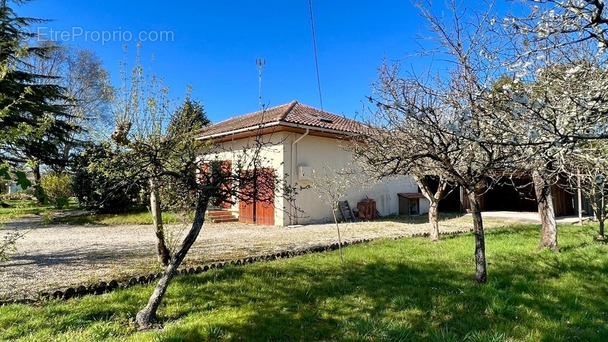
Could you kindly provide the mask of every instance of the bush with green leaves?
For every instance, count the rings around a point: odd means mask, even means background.
[[[105,164],[126,159],[120,150],[113,149],[107,144],[91,144],[73,158],[72,167],[74,174],[72,180],[72,184],[75,196],[81,206],[102,213],[124,213],[142,205],[141,193],[145,185],[129,179],[117,171],[113,172],[105,170]]]
[[[72,185],[72,177],[67,174],[48,174],[41,177],[40,183],[49,202],[56,207],[60,208],[65,206],[68,204],[69,198],[73,196]]]

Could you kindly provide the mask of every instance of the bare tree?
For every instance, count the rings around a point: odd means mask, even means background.
[[[440,17],[433,12],[429,2],[419,6],[421,15],[429,22],[431,37],[438,47],[425,51],[441,57],[443,61],[439,70],[425,77],[412,71],[401,76],[399,68],[385,66],[381,69],[375,96],[369,98],[377,107],[372,113],[376,128],[364,143],[377,148],[359,154],[372,166],[382,165],[402,173],[408,173],[417,168],[425,174],[437,176],[463,188],[471,208],[475,240],[476,282],[483,283],[487,281],[487,266],[485,258],[485,237],[480,209],[479,196],[493,185],[493,179],[498,177],[503,170],[513,162],[509,144],[494,144],[495,132],[489,128],[489,119],[494,109],[491,99],[490,87],[504,70],[500,59],[503,43],[501,37],[492,35],[489,28],[495,21],[492,2],[484,3],[486,7],[479,11],[473,8],[462,8],[455,2],[451,2],[447,14]],[[387,144],[388,148],[382,148],[378,142],[389,142],[392,136],[398,141],[395,145]],[[391,150],[391,146],[399,147]]]
[[[123,172],[124,183],[133,182],[137,179],[148,183],[150,210],[152,215],[157,244],[157,254],[159,263],[165,266],[169,264],[170,252],[166,245],[160,198],[160,181],[165,172],[171,158],[177,155],[189,155],[184,151],[180,151],[177,147],[187,147],[181,143],[182,137],[175,135],[169,136],[165,134],[170,117],[176,113],[176,108],[167,88],[163,84],[161,79],[153,75],[146,74],[139,55],[142,46],[138,45],[135,66],[128,72],[125,62],[121,64],[121,85],[114,90],[113,97],[112,109],[116,123],[116,127],[111,137],[117,146],[126,150],[120,163],[111,160],[103,167],[107,168],[106,172]],[[116,165],[120,165],[120,169],[112,169]]]
[[[287,194],[292,193],[285,184],[278,182],[277,174],[260,171],[267,170],[265,166],[268,162],[262,155],[263,148],[268,144],[259,139],[237,151],[223,149],[221,145],[198,143],[193,139],[184,139],[183,144],[192,147],[182,151],[189,156],[189,163],[182,162],[183,172],[177,172],[171,168],[165,169],[163,164],[159,165],[160,172],[182,185],[185,190],[184,195],[190,196],[190,202],[194,207],[193,221],[178,249],[171,257],[162,277],[155,288],[147,304],[136,316],[136,324],[139,329],[146,329],[152,327],[156,317],[156,312],[168,287],[170,282],[202,229],[205,219],[205,214],[209,201],[214,198],[233,203],[240,201],[250,202],[254,200],[267,201],[274,199],[275,193]],[[226,167],[224,160],[220,160],[218,156],[222,151],[231,154],[233,158],[230,169]],[[191,170],[199,170],[194,178]]]
[[[112,124],[112,118],[110,112],[111,89],[109,83],[109,75],[100,58],[93,51],[77,47],[64,45],[47,40],[44,45],[49,47],[50,54],[44,59],[32,59],[31,66],[34,70],[48,76],[52,76],[57,83],[66,89],[67,101],[64,103],[75,121],[85,129],[79,136],[73,136],[75,146],[79,141],[97,138],[95,129]],[[65,146],[68,151],[63,153],[69,155],[70,146]]]
[[[598,240],[605,240],[606,202],[606,198],[608,195],[608,176],[605,171],[608,170],[608,162],[605,157],[608,153],[608,147],[605,140],[580,143],[568,158],[567,162],[571,170],[577,170],[568,174],[571,186],[578,188],[582,195],[588,199],[594,215],[599,224]],[[579,201],[584,200],[579,197]]]
[[[239,151],[227,151],[232,157],[232,163],[230,168],[225,167],[224,160],[217,159],[223,147],[194,140],[197,133],[193,126],[179,130],[180,134],[162,134],[159,126],[162,121],[151,121],[157,124],[147,139],[138,138],[142,131],[131,132],[132,121],[124,121],[118,125],[112,136],[113,140],[130,151],[123,163],[130,163],[127,170],[134,170],[125,181],[148,181],[158,193],[151,196],[151,202],[156,219],[155,224],[158,244],[166,248],[166,268],[147,304],[136,316],[136,323],[139,329],[146,329],[152,327],[156,318],[156,312],[170,283],[200,232],[205,221],[205,215],[210,199],[220,199],[227,202],[260,200],[266,201],[274,197],[275,191],[290,192],[282,190],[276,174],[265,172],[265,160],[260,154],[266,144],[259,139]],[[167,182],[172,182],[174,188],[180,189],[184,199],[178,203],[184,207],[194,211],[192,223],[175,253],[171,254],[165,241],[165,230],[158,216],[160,209],[158,205],[161,192],[166,188]],[[145,97],[146,106],[157,108],[154,104],[158,97]],[[150,107],[144,107],[151,117],[161,112],[149,111]],[[130,118],[135,121],[142,118],[135,116],[124,116],[123,120]],[[160,186],[159,182],[164,182],[164,186]]]
[[[166,264],[165,271],[150,297],[147,304],[136,316],[136,324],[139,329],[151,328],[156,318],[156,313],[170,283],[199,234],[205,221],[205,213],[211,198],[231,203],[238,201],[269,201],[277,193],[293,193],[282,187],[275,172],[268,172],[263,152],[268,143],[256,138],[237,152],[210,141],[203,142],[196,139],[199,129],[206,123],[190,115],[180,116],[181,111],[176,109],[167,88],[162,85],[162,79],[145,74],[138,57],[137,62],[129,75],[123,70],[123,84],[115,94],[113,107],[117,125],[110,138],[126,153],[120,154],[121,173],[125,182],[145,182],[149,184],[151,210],[153,214],[159,260]],[[174,254],[169,250],[162,220],[160,201],[163,191],[170,188],[177,189],[182,195],[182,200],[176,202],[183,209],[193,210],[192,223]],[[226,168],[225,160],[218,158],[223,154],[230,156],[231,166]]]
[[[529,14],[517,17],[513,16],[506,20],[516,25],[518,30],[523,33],[531,33],[532,41],[543,41],[548,48],[567,46],[572,43],[576,44],[583,41],[594,41],[598,48],[603,49],[608,45],[608,15],[605,2],[601,0],[527,0],[530,8]]]
[[[415,171],[414,167],[418,166],[420,172],[440,177],[444,180],[460,186],[464,189],[471,207],[475,237],[476,281],[481,284],[487,281],[487,271],[485,257],[485,238],[479,202],[479,197],[490,184],[488,180],[498,168],[505,155],[496,147],[471,140],[472,135],[484,134],[474,126],[475,116],[485,114],[481,112],[476,113],[470,110],[468,105],[452,107],[451,100],[458,96],[449,89],[445,92],[422,85],[415,79],[397,78],[386,69],[380,77],[382,81],[381,93],[384,97],[371,99],[380,106],[372,114],[379,122],[391,117],[385,126],[366,137],[362,146],[366,146],[358,154],[372,167],[379,167],[405,174]],[[395,145],[382,145],[377,143],[392,137],[404,142],[410,140],[402,137],[413,133],[417,142],[405,149],[399,142]],[[441,185],[436,196],[440,197],[445,185]],[[454,131],[450,124],[456,124],[460,127]]]
[[[511,144],[518,155],[517,170],[531,172],[541,221],[541,239],[539,247],[558,251],[557,227],[550,189],[558,183],[561,177],[573,178],[577,171],[566,163],[571,154],[583,152],[575,147],[582,142],[607,138],[608,119],[606,115],[608,108],[608,98],[605,94],[608,87],[607,73],[604,67],[606,57],[591,39],[571,39],[578,31],[551,28],[550,34],[540,29],[548,24],[542,24],[527,18],[528,21],[512,19],[493,27],[495,33],[510,37],[505,60],[505,77],[494,85],[493,100],[497,109],[489,122],[497,131],[496,136],[503,134],[509,135],[510,139],[496,139],[497,143]],[[535,7],[531,17],[557,20],[553,13],[546,13]]]
[[[161,198],[161,191],[168,192],[174,178],[178,176],[195,178],[192,170],[183,169],[185,164],[193,168],[196,157],[196,144],[191,144],[192,132],[199,130],[210,123],[201,104],[190,99],[190,88],[184,102],[180,107],[176,106],[161,78],[146,73],[141,61],[139,44],[134,67],[128,72],[125,62],[121,64],[121,85],[114,90],[112,108],[117,125],[110,138],[126,153],[119,154],[120,160],[108,160],[105,166],[107,172],[120,172],[124,181],[121,185],[129,186],[125,183],[139,181],[146,185],[149,192],[149,206],[155,230],[158,262],[165,266],[169,264],[171,254],[167,245],[162,214],[163,204]],[[180,191],[188,191],[178,186],[175,190],[178,198]]]
[[[349,190],[356,186],[360,188],[364,184],[359,177],[360,173],[351,169],[344,169],[336,170],[327,165],[321,170],[313,170],[310,187],[318,194],[321,201],[331,208],[337,234],[338,241],[338,245],[341,261],[344,262],[342,247],[342,242],[338,216],[339,206],[339,201],[343,199],[347,195]]]
[[[441,131],[431,133],[424,123],[405,115],[397,110],[376,110],[366,120],[367,124],[373,128],[368,135],[353,145],[354,154],[359,160],[362,167],[365,172],[375,178],[380,179],[384,177],[398,175],[406,175],[413,178],[430,204],[428,215],[430,227],[429,236],[432,241],[438,241],[440,234],[439,230],[438,207],[440,201],[447,193],[448,182],[441,172],[434,170],[442,168],[441,164],[426,157],[433,154],[439,155],[441,150],[448,150],[456,146],[450,146],[453,142],[451,134],[445,134]],[[439,183],[436,189],[432,188],[427,177],[432,175],[437,176]],[[442,135],[440,147],[435,144],[435,134]],[[404,156],[404,151],[418,154],[410,156]],[[382,70],[383,74],[390,72],[386,65]],[[369,98],[373,103],[378,101],[373,98]],[[382,104],[378,103],[382,109]]]
[[[558,180],[557,154],[563,152],[562,146],[554,146],[550,136],[551,132],[539,132],[543,129],[536,126],[544,126],[546,120],[553,121],[557,118],[554,112],[546,111],[541,116],[537,117],[532,113],[539,113],[538,104],[530,104],[536,100],[532,97],[532,84],[523,84],[519,80],[503,75],[494,85],[491,92],[490,101],[495,109],[485,120],[485,124],[491,134],[489,142],[495,144],[503,144],[509,146],[512,153],[512,165],[504,171],[510,178],[530,175],[535,194],[539,216],[541,223],[541,234],[539,249],[546,247],[556,251],[558,247],[557,228],[552,193],[552,189]]]

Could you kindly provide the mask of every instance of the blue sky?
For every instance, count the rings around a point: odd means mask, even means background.
[[[53,19],[33,29],[39,34],[93,50],[102,58],[113,79],[117,82],[119,61],[124,60],[123,45],[129,45],[127,62],[133,62],[138,36],[145,39],[141,53],[144,66],[152,73],[162,77],[175,98],[183,98],[187,84],[193,86],[193,98],[202,100],[209,117],[214,122],[258,110],[258,78],[255,58],[263,58],[267,62],[263,74],[263,102],[271,107],[295,100],[320,108],[316,79],[308,0],[212,1],[111,1],[37,0],[15,9],[19,15]],[[377,1],[313,0],[324,110],[354,118],[371,89],[377,70],[385,57],[391,61],[401,59],[417,50],[416,38],[426,28],[409,0],[393,0]]]

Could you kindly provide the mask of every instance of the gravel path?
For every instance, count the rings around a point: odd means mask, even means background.
[[[17,243],[17,251],[13,253],[9,262],[0,264],[0,299],[16,299],[35,298],[39,292],[64,289],[69,286],[86,285],[160,271],[154,254],[155,240],[152,226],[143,225],[42,225],[34,220],[23,219],[5,224],[4,232],[17,231],[27,233]],[[271,227],[232,223],[217,224],[206,223],[184,264],[189,265],[199,265],[216,261],[230,260],[247,256],[256,256],[337,242],[335,225],[331,224],[290,227]],[[427,232],[427,223],[411,223],[391,221],[375,221],[340,224],[343,241],[366,239],[388,238]],[[470,218],[462,217],[441,222],[443,232],[473,228]],[[186,231],[186,226],[169,226],[169,236],[178,237]],[[485,227],[501,225],[505,221],[485,221]]]

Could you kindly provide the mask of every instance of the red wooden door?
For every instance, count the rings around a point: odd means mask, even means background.
[[[232,180],[231,182],[230,177],[232,166],[232,160],[224,160],[219,162],[219,177],[223,177],[224,181],[220,186],[220,194],[218,197],[213,199],[213,205],[220,207],[222,209],[230,209],[232,205],[230,193],[232,192]],[[217,170],[212,170],[213,166],[208,163],[202,163],[200,166],[201,175],[200,173],[200,181],[205,182],[209,181],[213,177],[212,172],[218,172]]]
[[[242,182],[241,187],[242,194],[239,203],[239,222],[254,223],[264,225],[274,225],[274,211],[275,169],[265,168],[263,169],[249,170],[245,175],[254,179],[250,182]]]
[[[254,211],[255,203],[253,199],[253,189],[254,187],[252,182],[246,182],[243,180],[241,180],[240,187],[240,191],[241,193],[239,201],[239,222],[250,223],[255,223],[254,215]],[[241,178],[248,178],[249,171],[244,171]]]
[[[274,203],[275,195],[275,170],[273,169],[268,168],[259,170],[256,181],[257,185],[257,192],[255,216],[255,223],[263,225],[274,225],[274,218],[275,208]]]
[[[230,195],[232,186],[232,182],[229,178],[225,183],[222,183],[221,187],[224,192],[224,198],[220,199],[221,204],[219,204],[222,209],[230,209],[232,205],[230,201],[231,199]],[[227,175],[231,175],[232,164],[232,160],[224,160],[221,164],[221,170],[223,174]]]

